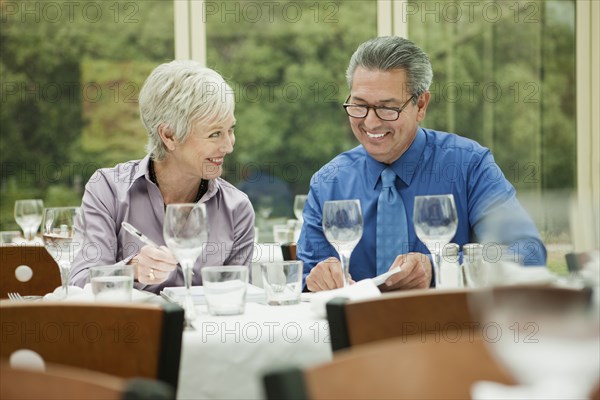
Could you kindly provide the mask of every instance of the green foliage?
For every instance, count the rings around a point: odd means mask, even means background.
[[[310,178],[317,169],[336,155],[355,146],[356,142],[348,126],[347,118],[340,105],[346,99],[348,91],[345,81],[345,71],[350,56],[358,45],[376,34],[374,24],[361,23],[361,21],[375,21],[375,2],[356,1],[348,2],[308,2],[286,1],[277,3],[272,20],[265,18],[257,21],[247,18],[234,25],[217,13],[207,19],[207,41],[212,44],[208,49],[208,64],[223,74],[235,90],[237,98],[236,151],[228,158],[241,167],[227,174],[226,178],[235,183],[243,179],[244,166],[258,163],[264,172],[270,171],[287,182],[292,193],[307,193]],[[287,4],[302,8],[300,12],[284,14]],[[289,16],[303,16],[297,21]],[[291,214],[291,203],[288,207],[287,214]],[[289,174],[292,169],[298,173]]]
[[[137,94],[144,79],[155,65],[173,57],[173,3],[159,0],[100,2],[91,0],[67,3],[39,2],[2,2],[2,28],[0,32],[0,74],[2,81],[2,106],[0,110],[0,162],[2,166],[0,177],[0,229],[15,228],[12,215],[14,200],[21,198],[44,198],[46,205],[72,205],[81,203],[82,185],[97,168],[143,156],[146,135],[139,121],[137,106]]]
[[[77,203],[84,183],[95,169],[144,156],[146,133],[138,118],[137,95],[146,76],[157,64],[174,59],[173,1],[160,0],[96,1],[77,1],[71,14],[61,2],[62,15],[52,20],[51,15],[24,13],[4,14],[0,34],[0,78],[3,86],[0,113],[0,229],[15,228],[11,211],[16,198],[39,197],[54,205]],[[475,7],[472,21],[467,3],[408,1],[407,9],[420,11],[408,16],[410,38],[429,52],[434,68],[432,99],[424,126],[455,132],[490,147],[503,171],[519,190],[545,193],[575,186],[575,91],[573,1],[523,0],[508,2],[468,3]],[[236,92],[236,150],[227,160],[224,177],[235,184],[243,180],[250,169],[271,172],[285,182],[290,193],[306,193],[311,175],[335,155],[357,145],[340,105],[348,94],[344,73],[350,56],[360,42],[376,35],[376,3],[372,1],[284,1],[270,2],[212,2],[205,16],[208,48],[208,65],[222,73]],[[441,17],[423,11],[458,3],[464,14],[454,24],[446,13]],[[489,3],[501,8],[502,17],[493,21],[481,9]],[[0,2],[41,8],[49,2]],[[291,204],[274,210],[274,215],[291,216]],[[263,12],[259,19],[255,13],[257,5]],[[548,225],[553,232],[561,229]]]
[[[497,13],[484,12],[484,3],[471,3],[472,11],[454,23],[450,13],[435,24],[419,24],[409,19],[410,37],[422,46],[430,56],[434,69],[434,83],[432,87],[432,98],[424,125],[436,129],[451,131],[478,141],[492,150],[497,162],[513,185],[519,190],[543,191],[575,187],[575,88],[573,11],[574,1],[532,1],[498,2],[487,10],[501,10]],[[410,1],[417,10],[426,9],[426,4],[421,1]],[[462,11],[468,10],[466,3],[459,3]]]

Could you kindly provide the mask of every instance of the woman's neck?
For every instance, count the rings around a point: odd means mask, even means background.
[[[197,202],[201,189],[202,179],[192,176],[182,174],[180,170],[171,165],[167,160],[162,161],[153,161],[151,165],[153,167],[154,173],[152,177],[152,167],[151,170],[151,178],[154,177],[154,182],[158,187],[163,197],[164,204],[181,203],[188,203]]]

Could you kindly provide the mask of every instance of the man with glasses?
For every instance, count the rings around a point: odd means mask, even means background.
[[[349,119],[351,128],[360,145],[335,157],[312,177],[309,195],[304,210],[304,223],[297,247],[297,255],[305,264],[306,288],[311,291],[329,290],[343,286],[342,273],[336,250],[326,239],[321,225],[323,205],[328,200],[360,199],[364,223],[362,237],[352,253],[349,272],[353,282],[381,274],[378,257],[382,247],[378,226],[387,223],[388,216],[381,215],[380,195],[382,191],[382,177],[386,171],[393,171],[392,189],[397,199],[394,211],[389,213],[389,221],[400,215],[403,233],[392,239],[386,250],[392,249],[394,256],[385,266],[385,270],[398,266],[402,268],[380,287],[384,290],[427,288],[434,283],[429,251],[416,235],[412,220],[414,197],[420,195],[453,194],[456,205],[459,224],[452,242],[462,245],[475,241],[488,243],[495,241],[512,249],[525,265],[545,265],[546,251],[535,226],[515,197],[515,189],[505,178],[488,149],[471,140],[452,134],[423,128],[418,125],[424,120],[430,99],[429,87],[434,76],[428,56],[412,42],[400,37],[379,37],[363,43],[352,56],[346,75],[351,94],[343,105]]]

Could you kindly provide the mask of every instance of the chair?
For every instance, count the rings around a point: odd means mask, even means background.
[[[516,304],[533,300],[539,301],[543,304],[553,304],[557,307],[580,307],[590,303],[591,290],[544,286],[516,285],[496,287],[489,289],[425,290],[417,290],[388,294],[372,300],[350,302],[346,299],[334,299],[326,304],[333,351],[361,344],[397,337],[404,339],[414,336],[424,338],[432,336],[438,339],[455,340],[463,336],[470,337],[481,334],[482,323],[476,305],[485,299],[487,290],[492,290],[497,300],[512,301]],[[480,301],[476,296],[482,296]]]
[[[491,356],[481,338],[476,337],[471,340],[466,337],[456,342],[428,340],[423,341],[413,336],[405,341],[398,338],[355,347],[336,353],[332,362],[303,370],[295,368],[268,373],[263,379],[268,399],[365,399],[369,398],[384,399],[460,399],[470,398],[470,388],[475,381],[486,380],[507,384],[515,384],[513,378],[504,371]]]
[[[61,284],[60,274],[58,265],[43,246],[27,246],[14,244],[0,246],[0,298],[7,298],[9,292],[17,292],[23,295],[44,295],[52,291]]]
[[[401,336],[404,340],[412,336],[424,336],[432,335],[439,338],[443,336],[450,338],[460,335],[473,335],[478,325],[477,320],[473,317],[469,307],[468,295],[472,290],[464,289],[462,290],[417,290],[392,293],[387,293],[375,299],[360,301],[351,301],[341,298],[331,300],[326,306],[331,338],[332,351],[335,351],[357,345]]]
[[[0,387],[0,398],[8,400],[25,399],[29,400],[36,399],[103,399],[107,400],[128,399],[143,399],[166,400],[175,398],[173,390],[170,386],[162,382],[143,379],[124,379],[98,372],[60,365],[47,365],[45,371],[39,371],[24,369],[12,369],[7,361],[1,361],[0,366],[0,376],[2,383]]]
[[[140,377],[160,380],[170,384],[176,391],[178,380],[179,366],[184,318],[184,312],[179,306],[171,304],[158,305],[152,304],[110,305],[83,303],[15,302],[0,302],[0,313],[2,344],[0,348],[0,357],[8,358],[17,350],[28,349],[38,353],[46,362],[55,363],[90,369],[125,378]]]

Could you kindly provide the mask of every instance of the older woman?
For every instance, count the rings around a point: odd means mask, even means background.
[[[86,222],[87,242],[85,249],[73,264],[71,279],[74,284],[82,286],[87,282],[89,266],[128,263],[135,267],[135,287],[158,293],[164,286],[182,286],[184,282],[182,271],[173,255],[164,245],[162,230],[166,204],[199,202],[205,204],[208,217],[210,244],[194,266],[193,284],[200,284],[200,269],[205,265],[250,265],[254,242],[254,213],[248,197],[228,182],[220,178],[225,157],[232,152],[235,141],[234,95],[232,89],[217,72],[190,61],[174,61],[158,66],[148,77],[139,95],[140,115],[149,136],[146,157],[96,171],[86,186],[82,206]],[[146,246],[120,226],[123,221],[128,222],[162,247]]]

